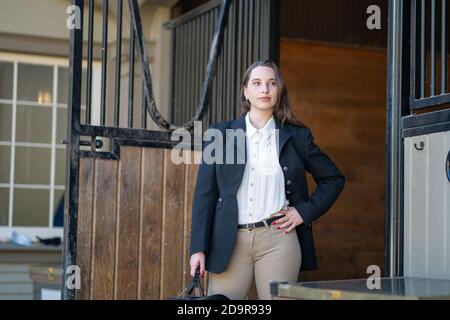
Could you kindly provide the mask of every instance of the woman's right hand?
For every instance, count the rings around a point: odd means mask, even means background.
[[[206,257],[204,252],[198,252],[191,255],[190,262],[191,271],[190,273],[193,278],[198,267],[200,267],[200,278],[204,278],[205,267],[205,263]]]

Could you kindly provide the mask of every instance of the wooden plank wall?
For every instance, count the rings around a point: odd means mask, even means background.
[[[386,50],[369,50],[354,48],[312,44],[297,41],[281,40],[281,68],[287,83],[290,97],[295,115],[311,129],[319,146],[332,157],[346,176],[346,186],[340,198],[330,211],[314,225],[314,233],[318,257],[319,271],[301,273],[301,281],[333,279],[345,279],[367,277],[366,268],[370,265],[379,265],[383,271],[384,258],[385,213],[385,132],[386,110]],[[314,180],[309,176],[309,192],[315,188]]]
[[[198,167],[196,164],[174,165],[170,157],[171,150],[152,148],[121,146],[120,160],[108,160],[81,158],[80,163],[80,179],[77,250],[77,262],[81,269],[82,287],[76,294],[76,299],[164,299],[177,295],[191,278],[189,274],[189,259],[188,255],[192,199]]]

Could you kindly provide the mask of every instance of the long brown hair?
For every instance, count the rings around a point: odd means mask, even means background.
[[[246,112],[250,111],[250,102],[245,98],[244,89],[248,84],[250,77],[251,73],[255,68],[260,66],[269,67],[273,69],[275,74],[278,92],[277,102],[273,112],[274,118],[284,125],[285,123],[299,126],[304,127],[304,124],[298,120],[296,118],[292,111],[290,103],[288,97],[288,90],[284,79],[282,75],[280,70],[276,64],[271,61],[267,60],[263,61],[262,60],[254,63],[249,67],[244,75],[241,86],[240,95],[240,105]]]

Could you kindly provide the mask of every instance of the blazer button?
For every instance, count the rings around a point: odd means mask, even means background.
[[[288,179],[286,182],[287,185],[290,185],[291,183],[290,179],[289,181]]]
[[[222,201],[222,198],[219,198],[218,201]]]
[[[286,190],[286,194],[289,194],[292,193],[288,190]]]
[[[283,166],[283,171],[287,171],[288,169],[289,168],[285,166],[284,168]]]

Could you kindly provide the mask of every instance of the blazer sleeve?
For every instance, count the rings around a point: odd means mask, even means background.
[[[309,225],[327,211],[337,199],[345,184],[345,178],[339,169],[329,156],[322,152],[319,147],[314,142],[314,138],[309,128],[307,128],[304,141],[305,167],[306,171],[311,173],[317,185],[317,187],[307,201],[299,202],[295,207],[304,221],[304,225]]]
[[[202,153],[202,160],[199,167],[193,199],[192,212],[191,237],[190,244],[190,255],[199,252],[203,252],[207,253],[209,245],[210,232],[213,219],[215,212],[215,208],[218,197],[218,189],[216,175],[216,166],[215,162],[211,164],[205,163],[204,158],[203,151],[207,145],[214,141],[213,139],[210,141],[203,142]],[[213,124],[209,128],[215,128]]]

